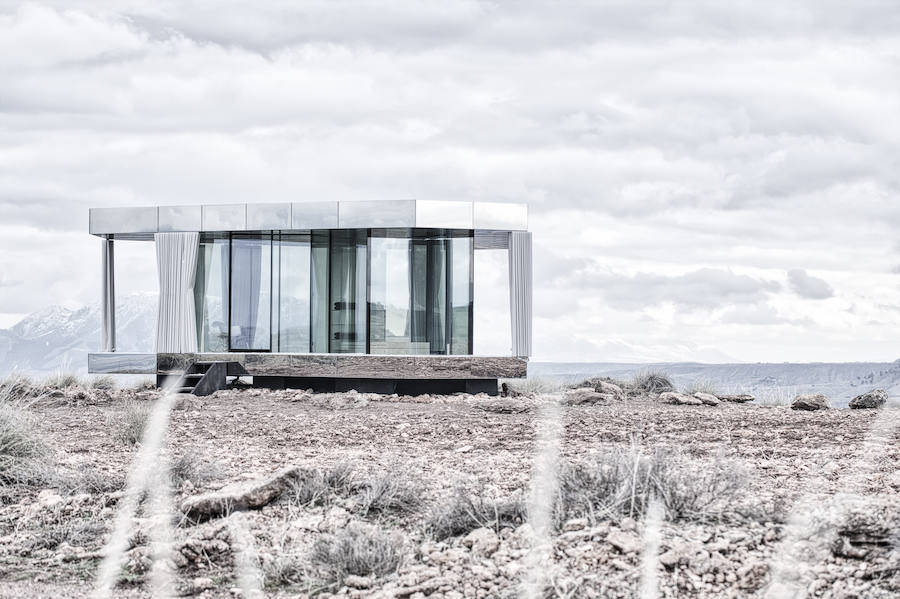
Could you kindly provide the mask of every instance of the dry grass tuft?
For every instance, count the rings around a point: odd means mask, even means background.
[[[668,374],[662,371],[650,370],[644,370],[635,374],[630,385],[632,389],[647,394],[657,394],[675,390],[674,386]]]
[[[349,495],[355,487],[357,476],[356,470],[351,464],[341,463],[326,469],[303,469],[296,478],[290,481],[285,495],[289,503],[299,507],[330,504],[337,497]]]
[[[498,532],[503,527],[515,527],[524,522],[526,518],[526,508],[524,502],[518,497],[501,500],[494,499],[478,494],[470,494],[464,487],[459,487],[446,501],[435,503],[425,523],[426,532],[438,541],[465,534],[482,527],[491,528]]]
[[[0,485],[27,484],[40,481],[46,478],[49,467],[44,458],[48,453],[47,448],[41,439],[33,417],[22,402],[8,402],[0,404]]]
[[[317,540],[313,546],[310,558],[312,564],[322,572],[328,581],[339,585],[349,576],[381,576],[395,572],[401,563],[403,546],[402,538],[398,535],[389,533],[376,526],[360,523],[352,523],[336,533]]]
[[[52,389],[58,389],[60,390],[72,388],[81,388],[85,387],[83,382],[75,373],[61,372],[61,371],[47,377],[44,382],[44,387]]]
[[[93,378],[90,382],[90,388],[97,390],[101,390],[112,391],[118,388],[115,379],[115,378],[110,375],[101,375]]]
[[[572,518],[587,518],[593,522],[625,516],[636,517],[643,515],[652,498],[659,498],[666,510],[668,518],[675,520],[699,520],[719,516],[746,487],[746,475],[744,469],[735,461],[719,458],[710,463],[687,458],[678,453],[661,448],[647,455],[636,448],[629,451],[614,451],[592,461],[563,464],[555,507],[556,523],[560,525]]]
[[[25,375],[16,373],[8,376],[0,382],[0,403],[19,402],[34,397],[37,391],[34,383],[31,378]]]
[[[396,513],[409,514],[418,511],[423,504],[424,487],[410,477],[393,473],[382,473],[368,478],[357,487],[359,494],[359,512],[363,517],[373,514]]]
[[[215,462],[208,459],[195,449],[188,449],[171,462],[169,470],[172,487],[178,489],[187,481],[196,486],[216,478],[219,470]]]
[[[696,379],[691,384],[684,387],[683,392],[688,395],[692,395],[698,392],[706,393],[717,397],[721,395],[722,392],[715,383],[707,379]]]
[[[120,410],[110,415],[109,424],[116,439],[124,444],[132,446],[137,444],[141,440],[153,407],[149,402],[127,401]]]
[[[123,490],[125,486],[125,477],[121,474],[108,472],[97,468],[92,465],[86,464],[80,467],[74,472],[56,476],[56,486],[61,492],[72,495],[77,494],[95,494],[112,493]]]

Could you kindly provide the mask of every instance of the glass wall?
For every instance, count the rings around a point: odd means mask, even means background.
[[[455,232],[444,230],[417,230],[372,229],[370,241],[371,250],[369,314],[369,353],[376,354],[470,354],[471,290],[470,284],[472,239],[468,232]]]
[[[258,236],[233,236],[231,245],[230,350],[263,351],[271,351],[271,313],[272,235]]]
[[[357,229],[353,230],[318,230],[307,233],[240,234],[204,234],[201,239],[196,288],[199,347],[202,352],[246,351],[269,351],[293,353],[472,354],[473,232],[432,229]]]
[[[199,350],[203,352],[228,352],[228,325],[229,253],[230,241],[227,233],[220,235],[212,234],[202,236],[199,248],[197,272],[195,283],[195,303],[197,319],[198,343]]]

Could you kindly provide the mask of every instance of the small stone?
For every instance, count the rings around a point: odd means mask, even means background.
[[[660,394],[659,399],[665,403],[677,405],[702,405],[703,403],[700,399],[686,394],[671,391]]]
[[[191,584],[191,591],[194,593],[199,593],[214,587],[214,583],[212,579],[207,577],[197,577],[192,579]]]
[[[563,532],[570,532],[582,530],[586,528],[588,524],[587,518],[579,518],[566,521],[563,526]]]
[[[722,401],[730,402],[735,403],[744,403],[756,400],[754,396],[750,394],[727,394],[725,395],[719,395],[718,398]]]
[[[624,531],[611,531],[606,540],[617,549],[624,554],[637,553],[641,550],[641,542],[637,535]]]
[[[346,587],[357,589],[366,589],[370,588],[374,585],[375,579],[374,575],[365,576],[349,575],[343,580]]]
[[[711,394],[697,391],[692,396],[699,399],[703,404],[713,406],[717,406],[720,402],[719,398]]]
[[[473,554],[481,556],[488,557],[497,551],[499,547],[499,539],[494,530],[484,527],[473,530],[463,540],[463,544],[471,549]]]

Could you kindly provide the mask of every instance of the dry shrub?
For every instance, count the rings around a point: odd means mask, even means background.
[[[505,527],[516,527],[526,520],[526,508],[524,502],[517,497],[500,500],[487,497],[481,494],[471,494],[463,487],[458,487],[452,495],[444,502],[436,502],[425,522],[425,530],[436,540],[443,540],[450,537],[463,535],[482,527],[491,528],[498,532]]]
[[[192,448],[187,450],[171,462],[169,469],[171,483],[174,488],[180,488],[186,481],[190,481],[193,485],[201,484],[215,478],[218,474],[218,468],[215,462],[206,458],[197,450]]]
[[[382,514],[390,512],[407,514],[416,512],[422,505],[424,494],[424,487],[410,477],[393,473],[382,473],[368,478],[357,487],[359,494],[359,511],[361,515]]]
[[[109,424],[116,439],[124,444],[134,446],[141,440],[152,410],[152,405],[146,402],[128,401],[123,406],[121,410],[111,415],[109,419]]]
[[[61,372],[61,371],[47,377],[44,382],[44,386],[45,388],[62,390],[72,388],[83,388],[84,386],[83,382],[75,373]]]
[[[117,389],[115,378],[110,375],[101,375],[93,378],[90,382],[90,388],[98,390],[104,390],[111,391]]]
[[[692,395],[698,392],[706,393],[717,397],[721,395],[722,392],[715,383],[707,379],[696,379],[691,384],[684,387],[683,392],[688,395]]]
[[[62,492],[68,494],[92,494],[114,493],[125,488],[125,477],[121,474],[104,471],[91,464],[84,464],[72,473],[62,474],[57,477],[56,486]]]
[[[657,394],[675,390],[674,386],[668,374],[662,371],[650,370],[644,370],[635,374],[631,382],[631,388],[637,391],[647,394]]]
[[[352,523],[336,533],[319,539],[314,543],[311,554],[311,562],[326,576],[327,580],[339,585],[349,576],[382,576],[396,571],[402,560],[403,541],[399,535],[389,533],[376,526],[360,523]]]
[[[8,402],[0,404],[0,485],[36,483],[45,479],[49,468],[44,459],[47,453],[47,449],[40,436],[33,417],[21,402]]]
[[[36,389],[33,381],[26,375],[17,373],[8,376],[0,382],[0,403],[19,402],[32,397],[36,394]]]
[[[330,504],[336,497],[347,496],[354,489],[357,475],[353,465],[341,463],[326,469],[302,469],[297,476],[289,481],[285,495],[289,503],[299,507]]]
[[[678,453],[660,448],[649,455],[633,447],[630,451],[614,451],[592,461],[563,464],[555,507],[556,522],[560,525],[567,520],[575,518],[587,518],[592,521],[623,516],[636,517],[642,516],[653,497],[661,501],[670,519],[702,519],[719,514],[746,487],[746,476],[743,468],[735,461],[718,458],[711,463],[692,460]]]
[[[508,388],[513,391],[513,395],[528,394],[534,394],[553,393],[561,391],[564,386],[561,382],[550,379],[538,377],[529,377],[525,379],[503,379],[502,383],[507,385]]]

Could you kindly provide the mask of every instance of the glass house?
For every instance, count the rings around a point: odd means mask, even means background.
[[[498,377],[524,377],[531,348],[531,237],[527,230],[527,206],[520,204],[407,200],[371,202],[319,202],[90,209],[90,233],[102,238],[102,351],[89,355],[89,371],[109,373],[155,373],[161,381],[187,371],[192,362],[226,361],[240,366],[240,373],[252,376],[255,384],[398,392],[414,390],[495,392]],[[121,354],[115,348],[115,288],[114,243],[117,239],[155,242],[160,288],[154,354]],[[474,356],[475,254],[487,249],[508,251],[511,352],[504,356]]]

